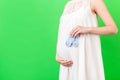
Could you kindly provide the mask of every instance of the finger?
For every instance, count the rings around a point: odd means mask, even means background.
[[[69,63],[66,61],[62,61],[64,62],[60,62],[65,65]]]
[[[63,64],[65,66],[69,66],[73,64],[72,60],[64,60],[66,61],[62,61],[61,64]]]
[[[67,62],[72,62],[72,60],[68,60]]]
[[[63,63],[67,63],[68,60],[64,60]]]
[[[71,61],[67,62],[64,64],[71,65],[74,63]]]
[[[67,62],[65,60],[61,60],[60,63],[63,64]]]
[[[72,64],[72,62],[71,64],[70,62],[65,65],[68,66],[68,67],[73,65]]]
[[[69,64],[73,64],[73,62],[71,61],[69,62],[67,63]]]
[[[78,31],[73,35],[76,36],[80,34],[80,30]]]
[[[66,60],[69,61],[73,61],[70,59]]]
[[[71,31],[71,32],[75,30],[77,27],[74,27]]]
[[[72,66],[69,64],[61,64],[67,67]]]
[[[69,63],[64,64],[68,67],[72,65],[70,61]]]
[[[74,31],[75,30],[79,27],[74,27],[70,32],[71,35]]]
[[[70,65],[65,64],[64,66],[69,67]]]
[[[78,28],[77,26],[76,28],[71,31],[71,34],[75,32]]]
[[[68,66],[68,64],[64,63],[61,65]]]
[[[79,28],[78,28],[72,32],[72,36],[76,36],[75,35],[79,30]]]

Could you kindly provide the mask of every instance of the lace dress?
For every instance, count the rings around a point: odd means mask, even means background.
[[[65,44],[66,41],[68,37],[71,30],[77,25],[79,25],[85,27],[98,27],[97,16],[96,14],[91,12],[90,4],[90,0],[70,0],[72,1],[68,1],[62,14],[60,18],[59,29],[58,35],[57,50],[57,54],[61,57],[65,59],[71,59],[73,62],[72,66],[68,67],[64,66],[60,64],[59,79],[60,80],[105,80],[103,64],[102,60],[101,49],[100,37],[99,35],[91,34],[80,34],[78,41],[79,41],[79,46],[77,47],[67,47]]]

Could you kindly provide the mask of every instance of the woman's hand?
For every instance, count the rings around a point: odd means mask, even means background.
[[[81,34],[89,33],[89,29],[91,28],[87,27],[83,27],[79,25],[77,25],[76,27],[75,25],[75,29],[74,27],[70,33],[71,36],[75,36]]]
[[[56,54],[56,61],[63,65],[64,66],[68,67],[72,65],[73,64],[72,60],[65,60],[62,58],[57,55],[59,54]]]

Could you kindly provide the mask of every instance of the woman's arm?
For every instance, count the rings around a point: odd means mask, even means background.
[[[80,33],[88,33],[102,35],[117,34],[118,30],[117,27],[110,14],[103,1],[101,0],[91,0],[91,10],[92,12],[97,14],[97,15],[101,17],[101,18],[105,24],[105,26],[97,27],[84,27],[80,26],[82,27],[79,26],[73,29],[70,33],[72,36],[75,36]]]
[[[112,18],[110,14],[103,1],[104,0],[91,0],[91,5],[92,3],[93,7],[91,6],[93,8],[93,12],[94,10],[101,18],[105,24],[105,26],[98,28],[100,27],[96,28],[93,28],[93,27],[88,30],[90,32],[88,33],[99,34],[106,35],[111,34],[115,34],[119,31],[118,30],[115,23]]]

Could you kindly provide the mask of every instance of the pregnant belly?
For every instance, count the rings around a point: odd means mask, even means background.
[[[65,59],[69,59],[70,57],[70,53],[69,55],[70,49],[69,51],[70,48],[66,46],[66,44],[65,43],[68,37],[68,35],[65,35],[65,32],[64,35],[59,36],[59,39],[57,45],[57,52],[59,55],[61,57]]]
[[[70,52],[72,47],[67,47],[65,43],[69,36],[70,36],[70,32],[72,28],[72,25],[63,25],[65,26],[61,26],[61,30],[59,36],[58,34],[58,38],[57,42],[58,40],[57,45],[57,53],[62,57],[65,59],[70,59]]]

